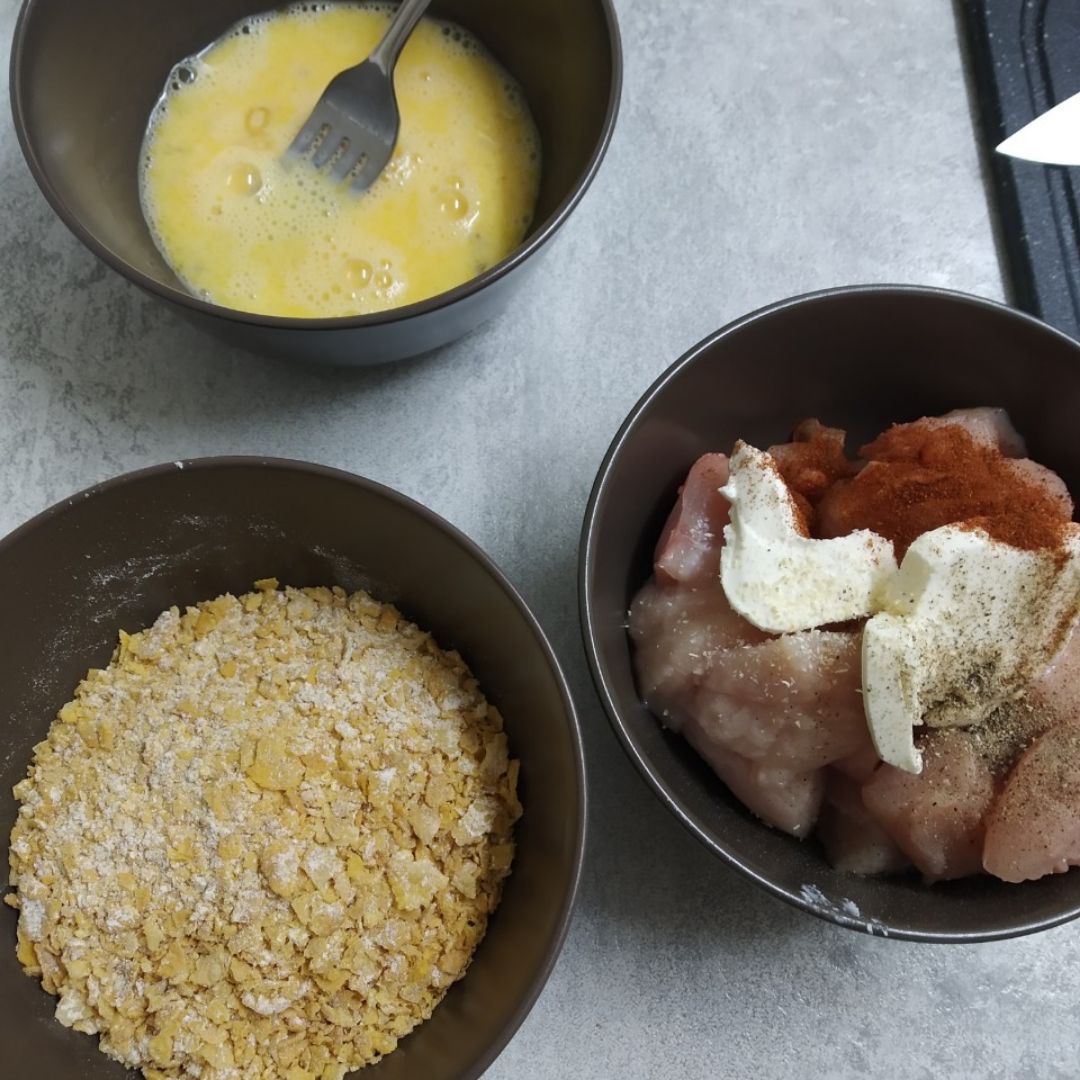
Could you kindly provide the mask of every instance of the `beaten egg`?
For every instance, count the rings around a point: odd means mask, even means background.
[[[381,38],[393,9],[383,5],[303,5],[246,19],[196,56],[176,66],[151,119],[143,149],[140,180],[144,213],[162,256],[192,294],[236,310],[288,317],[333,317],[367,314],[429,298],[473,278],[508,255],[522,240],[532,220],[540,179],[540,139],[521,90],[474,36],[452,24],[424,18],[402,51],[394,77],[402,124],[394,156],[372,188],[359,194],[316,171],[308,161],[283,159],[286,150],[333,75],[365,58]]]

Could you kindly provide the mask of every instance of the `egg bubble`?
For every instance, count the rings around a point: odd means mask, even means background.
[[[348,262],[345,275],[346,280],[354,289],[367,287],[373,279],[373,269],[370,263],[361,259],[355,259]]]
[[[270,118],[270,110],[263,106],[254,106],[248,110],[245,116],[245,130],[251,135],[261,135],[266,131]]]
[[[258,194],[263,186],[263,180],[261,174],[256,166],[247,162],[241,162],[234,166],[228,173],[225,180],[225,185],[231,194],[248,195]]]
[[[445,215],[454,220],[462,220],[468,215],[470,208],[468,201],[460,193],[454,192],[443,199],[440,205],[440,209]]]

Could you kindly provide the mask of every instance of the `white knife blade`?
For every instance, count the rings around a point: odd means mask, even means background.
[[[1080,92],[1066,99],[1040,115],[996,146],[997,152],[1014,157],[1040,163],[1071,166],[1080,166]]]

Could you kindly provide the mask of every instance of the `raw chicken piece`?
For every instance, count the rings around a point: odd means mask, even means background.
[[[911,437],[917,433],[920,441],[923,432],[936,431],[943,427],[961,428],[968,433],[977,445],[996,448],[1006,457],[1019,458],[1026,456],[1026,445],[1012,423],[1006,411],[1001,408],[984,406],[954,410],[939,417],[926,417],[910,423],[893,425],[861,451],[862,455],[870,459],[889,460],[911,460]]]
[[[662,584],[680,583],[697,584],[713,580],[719,573],[719,554],[723,541],[723,529],[728,521],[729,504],[718,490],[728,482],[728,458],[725,454],[709,453],[699,458],[691,468],[663,530],[654,557],[656,579]]]
[[[865,875],[899,872],[909,867],[910,862],[884,829],[870,816],[862,801],[860,783],[830,768],[827,772],[825,801],[818,819],[816,835],[821,839],[830,863],[838,870]]]
[[[719,747],[754,760],[767,760],[793,769],[812,770],[865,749],[870,740],[859,688],[861,633],[810,630],[716,653],[691,707],[704,735]]]
[[[997,447],[1004,456],[1012,458],[1024,458],[1027,452],[1025,441],[1014,426],[1006,410],[1000,407],[981,406],[953,410],[939,418],[932,420],[943,425],[951,424],[964,427],[978,443]]]
[[[1033,460],[1028,458],[1015,458],[1004,463],[1022,483],[1033,485],[1044,492],[1054,503],[1063,520],[1068,520],[1072,517],[1074,510],[1073,500],[1064,481],[1055,472]]]
[[[864,746],[852,753],[831,763],[831,767],[845,776],[861,783],[869,778],[880,763],[880,758],[873,744],[872,740],[869,736]]]
[[[1044,707],[1057,720],[1067,722],[1080,719],[1080,624],[1074,624],[1064,646],[1043,674],[1030,685],[1027,697],[1037,707]]]
[[[985,433],[996,410],[969,410],[981,418],[978,423],[961,423],[945,418],[929,418],[891,428],[860,451],[869,461],[853,479],[840,479],[828,489],[817,506],[816,535],[828,539],[866,527],[894,542],[898,561],[917,536],[947,524],[975,520],[995,538],[1008,542],[1056,544],[1061,525],[1071,519],[1072,503],[1059,478],[1050,471],[1024,458],[1002,457],[998,444],[1013,452],[1023,447],[1004,430],[992,438]]]
[[[1080,720],[1054,726],[1038,738],[1024,753],[1007,779],[1003,790],[987,819],[982,865],[990,873],[1009,882],[1018,882],[1065,871],[1071,866],[1080,865]]]
[[[825,783],[822,770],[801,771],[770,763],[751,761],[721,747],[692,719],[683,730],[683,735],[739,800],[765,823],[799,838],[805,838],[813,829],[823,798]]]
[[[696,587],[683,585],[662,586],[651,580],[637,594],[630,610],[629,631],[635,645],[635,661],[639,690],[651,709],[659,715],[666,726],[679,731],[686,708],[714,658],[721,651],[735,646],[768,640],[769,636],[756,628],[731,609],[717,574],[711,582]]]
[[[862,465],[847,458],[844,449],[846,434],[842,429],[826,427],[814,418],[803,421],[795,428],[790,442],[768,447],[767,452],[774,460],[784,480],[795,496],[808,521],[812,522],[812,508],[836,479],[851,477]]]
[[[989,769],[977,751],[969,735],[961,729],[935,729],[923,741],[923,772],[917,776],[883,764],[862,788],[863,803],[873,819],[880,824],[928,881],[958,878],[981,871],[985,818],[994,798],[994,784]]]

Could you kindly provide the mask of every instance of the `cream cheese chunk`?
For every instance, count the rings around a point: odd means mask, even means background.
[[[914,774],[921,771],[921,759],[912,739],[915,725],[948,726],[981,724],[1005,703],[1019,698],[1027,684],[1044,670],[1060,650],[1080,611],[1080,526],[1069,525],[1064,546],[1055,550],[1023,550],[993,539],[980,529],[950,525],[923,534],[910,546],[899,569],[880,593],[881,610],[865,624],[862,649],[863,699],[873,743],[883,761]]]
[[[891,542],[866,529],[833,539],[811,539],[787,486],[769,454],[739,441],[731,458],[729,482],[719,491],[730,502],[730,522],[724,529],[725,542],[721,552],[721,582],[732,608],[759,629],[775,633],[793,632],[863,617],[880,608],[876,599],[885,582],[897,569]]]

